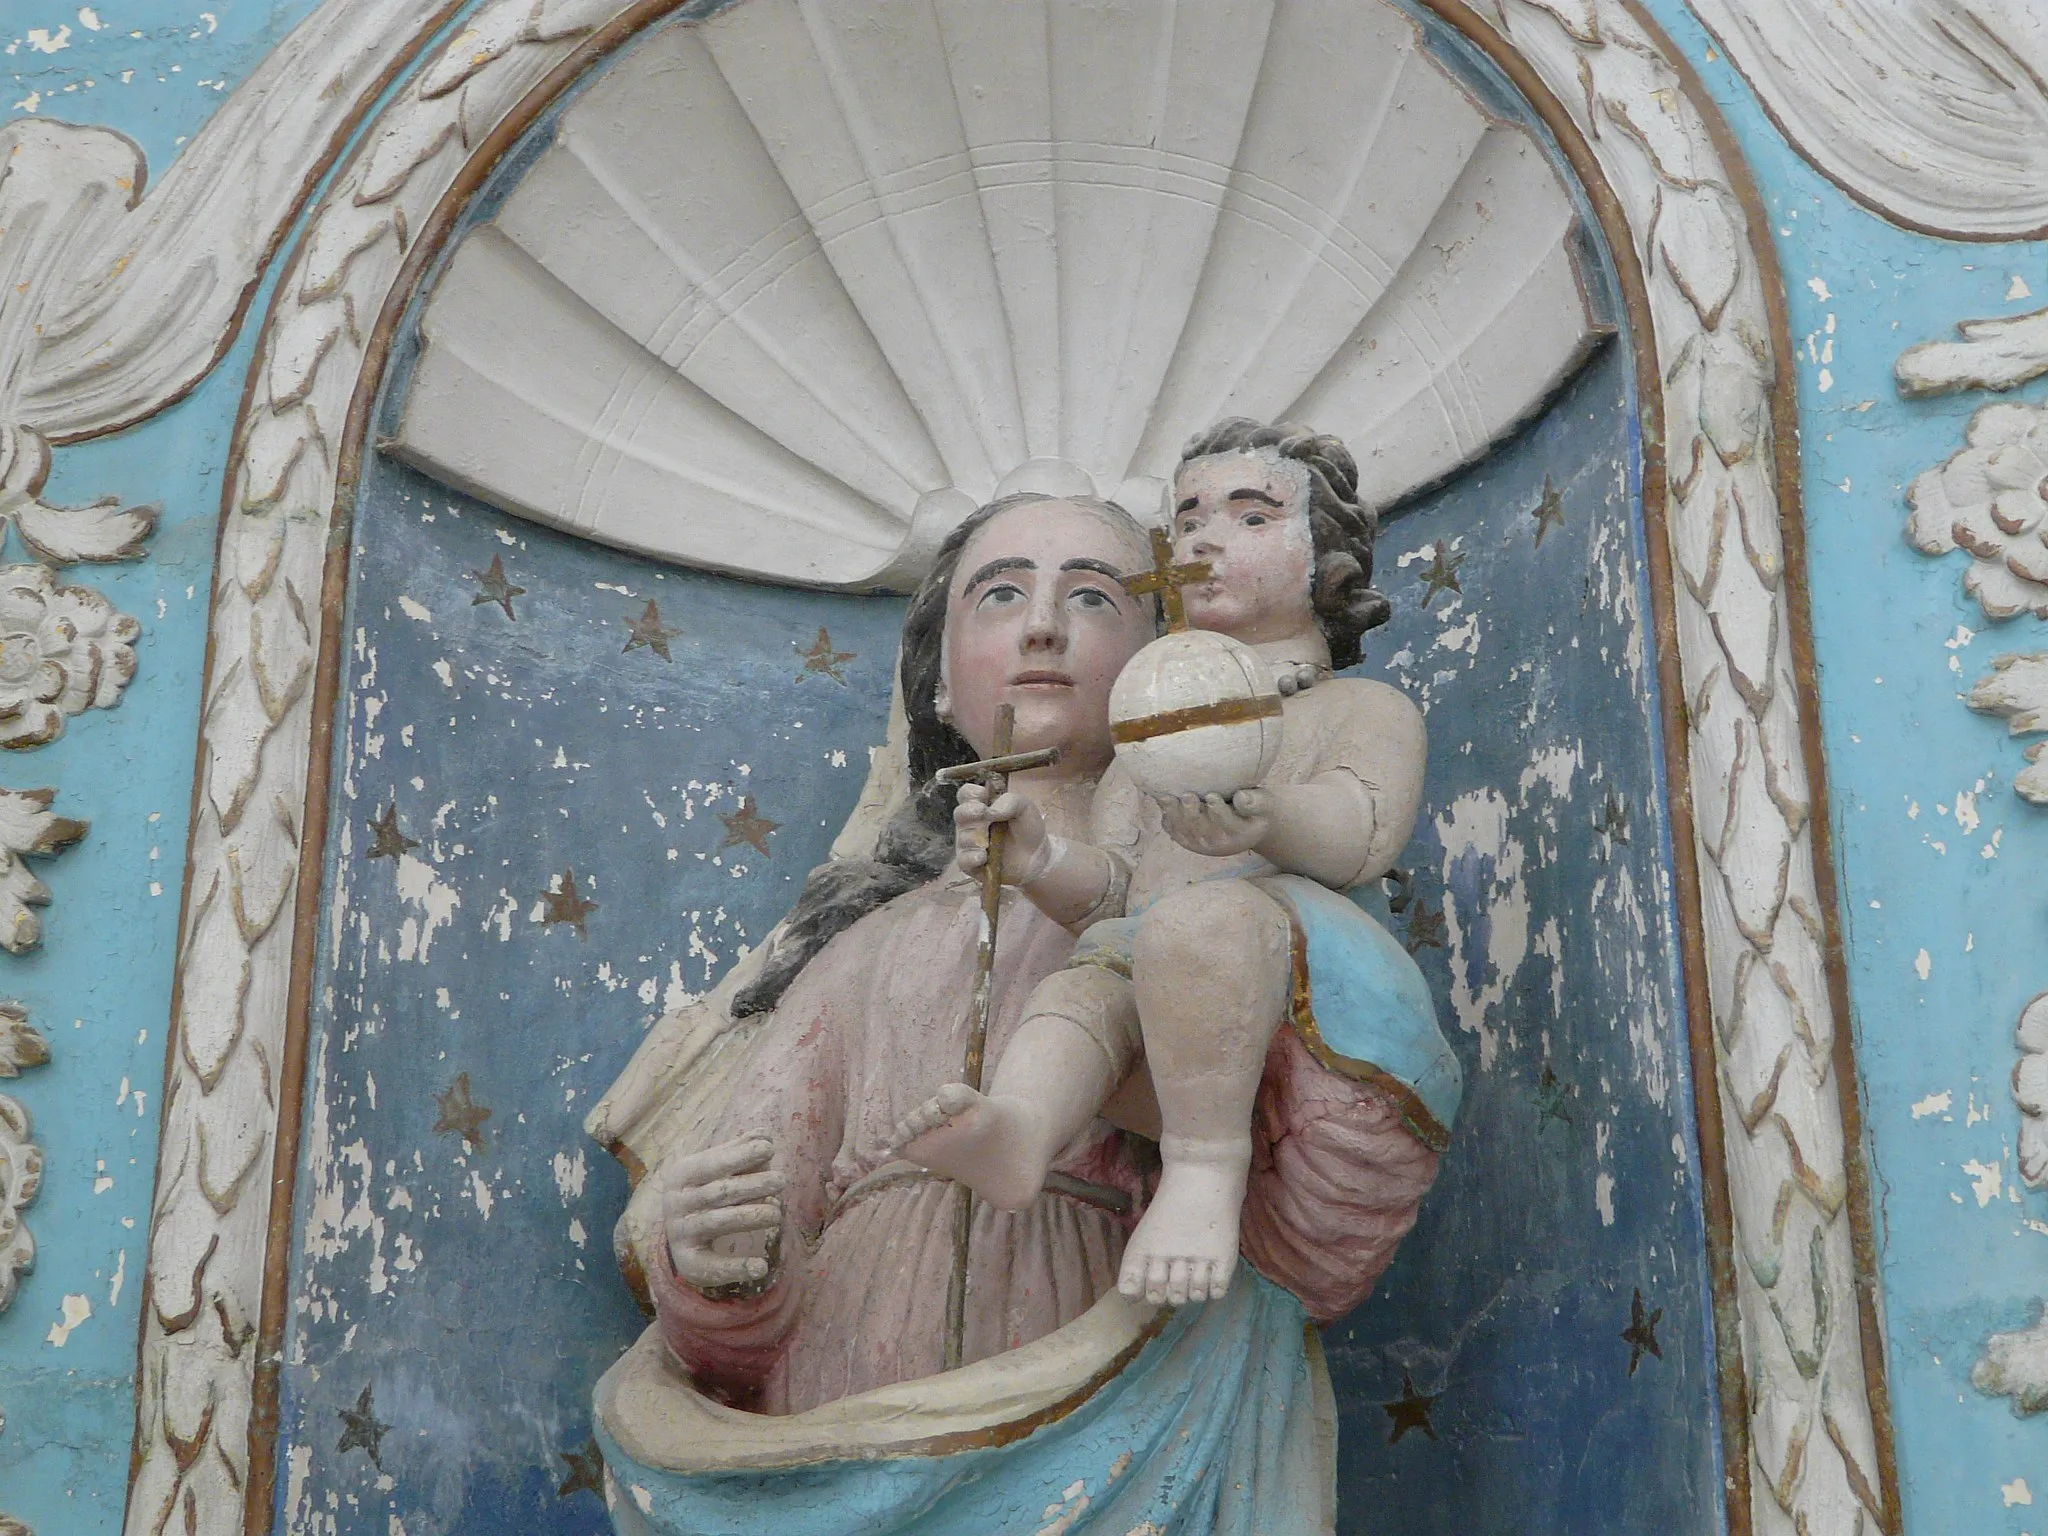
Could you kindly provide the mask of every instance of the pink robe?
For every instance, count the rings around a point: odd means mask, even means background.
[[[649,1277],[665,1341],[696,1381],[738,1405],[789,1413],[940,1370],[952,1254],[955,1188],[928,1175],[854,1189],[890,1161],[882,1149],[899,1117],[961,1073],[979,919],[977,887],[955,873],[898,898],[834,939],[793,983],[759,1039],[713,1139],[767,1132],[787,1181],[779,1266],[767,1291],[744,1299],[711,1299],[674,1277],[660,1243]],[[1411,1224],[1438,1160],[1404,1125],[1398,1105],[1378,1088],[1327,1071],[1285,1027],[1275,1036],[1254,1118],[1254,1161],[1242,1232],[1243,1256],[1323,1321],[1343,1315],[1367,1296]],[[1115,1280],[1125,1234],[1135,1218],[1050,1190],[1029,1209],[1009,1214],[978,1203],[970,1257],[964,1356],[968,1363],[1029,1342],[1079,1317]],[[1012,892],[1005,895],[988,1060],[998,1060],[1033,985],[1065,960],[1073,938]],[[1055,1171],[1141,1199],[1156,1158],[1148,1144],[1097,1120],[1058,1160]]]

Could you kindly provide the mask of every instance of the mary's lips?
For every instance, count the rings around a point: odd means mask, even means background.
[[[1011,681],[1013,686],[1042,685],[1073,686],[1073,680],[1071,675],[1058,671],[1043,669],[1020,672]]]

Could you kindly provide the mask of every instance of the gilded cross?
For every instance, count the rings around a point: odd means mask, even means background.
[[[1184,631],[1187,627],[1182,587],[1214,579],[1211,563],[1204,561],[1175,564],[1170,536],[1163,529],[1153,528],[1150,532],[1153,565],[1150,571],[1120,579],[1125,590],[1134,596],[1155,592],[1159,594],[1167,629],[1170,633]]]

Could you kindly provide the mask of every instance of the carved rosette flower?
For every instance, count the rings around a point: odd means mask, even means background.
[[[2001,402],[1979,409],[1967,428],[1966,447],[1941,465],[1918,476],[1908,490],[1908,538],[1924,553],[1939,555],[1963,547],[1973,558],[1963,584],[1991,619],[2004,620],[2026,612],[2048,619],[2048,408]]]
[[[62,733],[66,719],[89,708],[111,708],[136,671],[134,644],[141,632],[137,620],[120,612],[99,592],[84,586],[58,585],[52,572],[40,563],[0,567],[0,746],[19,749],[42,745]]]

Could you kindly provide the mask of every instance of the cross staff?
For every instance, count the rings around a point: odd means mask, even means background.
[[[1207,561],[1175,564],[1171,540],[1165,531],[1155,527],[1149,531],[1154,566],[1151,571],[1121,578],[1121,585],[1133,596],[1159,592],[1167,630],[1176,633],[1187,629],[1187,624],[1182,587],[1214,579],[1213,566]]]
[[[991,822],[988,828],[987,858],[982,871],[982,922],[968,1038],[961,1079],[977,1092],[981,1091],[992,998],[992,979],[997,935],[1007,823]],[[1060,759],[1058,747],[1014,753],[1015,707],[1006,701],[997,709],[992,757],[940,770],[936,778],[951,784],[979,783],[987,789],[990,803],[1006,792],[1010,774],[1052,765]],[[974,1198],[970,1189],[961,1184],[955,1218],[953,1270],[949,1287],[944,1369],[955,1369],[963,1362],[966,1286]]]

